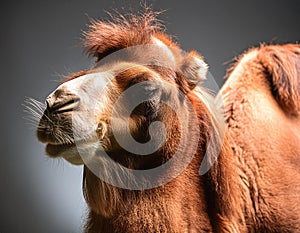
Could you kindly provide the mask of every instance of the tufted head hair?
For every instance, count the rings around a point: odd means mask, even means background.
[[[138,45],[150,44],[153,36],[157,37],[165,43],[168,47],[176,46],[167,35],[163,33],[163,26],[157,18],[158,13],[146,9],[146,12],[139,15],[129,14],[125,16],[120,14],[115,15],[109,14],[112,20],[108,21],[96,20],[91,23],[88,30],[84,33],[85,39],[84,45],[86,48],[89,55],[97,57],[99,60],[108,55],[118,50]]]
[[[186,78],[185,82],[189,88],[193,89],[201,80],[205,79],[208,68],[201,55],[194,51],[187,53],[183,53],[177,44],[173,41],[171,37],[164,32],[164,28],[161,22],[157,17],[159,13],[146,8],[144,13],[122,15],[118,13],[115,15],[109,14],[111,20],[96,20],[92,21],[88,29],[84,34],[85,37],[84,44],[87,54],[91,56],[96,57],[98,62],[109,55],[123,49],[129,49],[135,46],[134,58],[127,55],[126,61],[132,60],[136,61],[140,59],[145,61],[147,56],[149,61],[157,60],[157,64],[171,64],[170,68],[175,69]],[[160,51],[153,51],[153,46],[147,51],[147,45],[157,45]],[[154,54],[160,54],[160,59],[154,58]],[[163,50],[166,56],[161,56],[161,52]]]

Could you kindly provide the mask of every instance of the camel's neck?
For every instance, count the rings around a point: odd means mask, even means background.
[[[106,233],[114,233],[112,232],[125,233],[152,232],[172,232],[176,233],[187,232],[212,232],[209,215],[207,215],[204,189],[197,173],[187,170],[171,182],[163,186],[151,190],[139,191],[119,190],[122,199],[119,199],[119,204],[111,215],[106,217],[100,213],[97,214],[93,209],[90,210],[88,222],[86,228],[86,233],[96,233],[101,232]]]
[[[230,198],[229,192],[231,179],[232,176],[228,170],[230,168],[227,164],[231,158],[228,151],[223,151],[218,159],[220,162],[214,164],[213,168],[206,174],[202,176],[199,175],[199,168],[205,153],[206,148],[212,125],[208,112],[204,105],[199,103],[197,107],[199,112],[198,116],[199,125],[194,122],[190,122],[189,127],[191,133],[196,129],[192,127],[199,127],[200,131],[200,136],[197,140],[198,145],[197,150],[192,160],[182,173],[170,182],[156,188],[143,191],[135,191],[125,190],[108,185],[96,177],[89,169],[85,168],[85,192],[90,211],[88,222],[86,228],[86,233],[107,232],[111,233],[116,232],[120,233],[155,232],[212,232],[213,230],[226,229],[215,225],[216,223],[230,219],[234,214],[229,211],[234,198]],[[194,139],[192,133],[186,140],[186,144],[191,143]],[[187,155],[191,153],[188,146],[183,155]],[[170,144],[168,148],[172,148]],[[221,194],[219,197],[217,193]]]

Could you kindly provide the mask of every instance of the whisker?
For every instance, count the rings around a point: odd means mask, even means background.
[[[30,123],[36,125],[34,126],[38,126],[39,120],[34,117],[30,115],[22,117],[26,122],[26,123]]]
[[[74,143],[74,140],[73,135],[69,135],[67,132],[72,131],[72,129],[68,124],[69,122],[65,119],[64,118],[60,119],[54,122],[47,114],[44,114],[47,106],[43,103],[35,99],[28,97],[27,96],[22,105],[24,107],[23,111],[24,111],[26,115],[22,117],[25,119],[27,124],[34,127],[38,130],[41,129],[47,129],[47,130],[51,135],[54,138],[60,143],[65,144],[70,144]],[[40,121],[42,117],[47,121]],[[71,128],[66,128],[66,127],[70,127]]]
[[[46,115],[44,115],[44,112],[46,108],[46,104],[39,101],[35,99],[28,97],[27,97],[24,102],[23,106],[26,108],[24,108],[24,112],[25,112],[34,118],[35,118],[38,122],[43,115],[49,121],[49,123],[53,124],[53,121]]]
[[[43,112],[45,110],[46,106],[47,105],[35,99],[28,97],[27,97],[24,102],[25,102],[25,105],[29,107],[31,106],[32,107],[35,109],[40,110],[38,111]]]
[[[23,105],[22,103],[22,105],[24,108],[24,110],[23,110],[26,114],[27,115],[22,118],[29,122],[33,123],[37,123],[41,117],[42,116],[41,107],[41,106],[37,104],[37,101],[33,101],[33,99],[31,98],[26,98]]]

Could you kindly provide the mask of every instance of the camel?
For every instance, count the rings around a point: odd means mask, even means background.
[[[252,50],[241,58],[230,74],[218,97],[224,99],[225,115],[212,104],[213,100],[200,85],[206,75],[208,67],[202,56],[195,51],[186,53],[168,36],[152,11],[147,11],[141,15],[115,16],[109,21],[93,21],[85,35],[84,45],[88,54],[97,59],[94,67],[68,76],[47,98],[45,110],[39,121],[37,136],[40,141],[46,144],[46,154],[53,158],[61,157],[75,165],[84,165],[83,190],[89,209],[85,229],[86,233],[185,232],[296,232],[300,229],[299,213],[299,190],[297,158],[299,154],[299,123],[299,88],[297,72],[299,73],[299,50],[297,46],[278,47],[279,52],[274,55],[272,64],[272,46]],[[207,172],[198,174],[203,163],[209,167]],[[222,119],[226,120],[226,134],[222,124]]]

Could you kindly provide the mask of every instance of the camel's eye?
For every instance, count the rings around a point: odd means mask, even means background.
[[[142,88],[144,93],[150,97],[155,95],[156,93],[160,91],[161,87],[156,84],[155,82],[149,81],[143,84],[142,82],[141,87]]]
[[[162,92],[162,87],[156,82],[152,81],[148,81],[140,84],[141,92],[141,98],[144,98],[149,101],[157,103],[161,100],[160,99]]]
[[[154,111],[156,111],[159,106],[159,105],[163,91],[162,92],[162,87],[158,82],[151,80],[146,80],[148,81],[144,81],[133,83],[123,92],[120,98],[120,103],[128,109],[132,108],[134,105],[134,113],[138,115],[146,115],[150,114]]]

